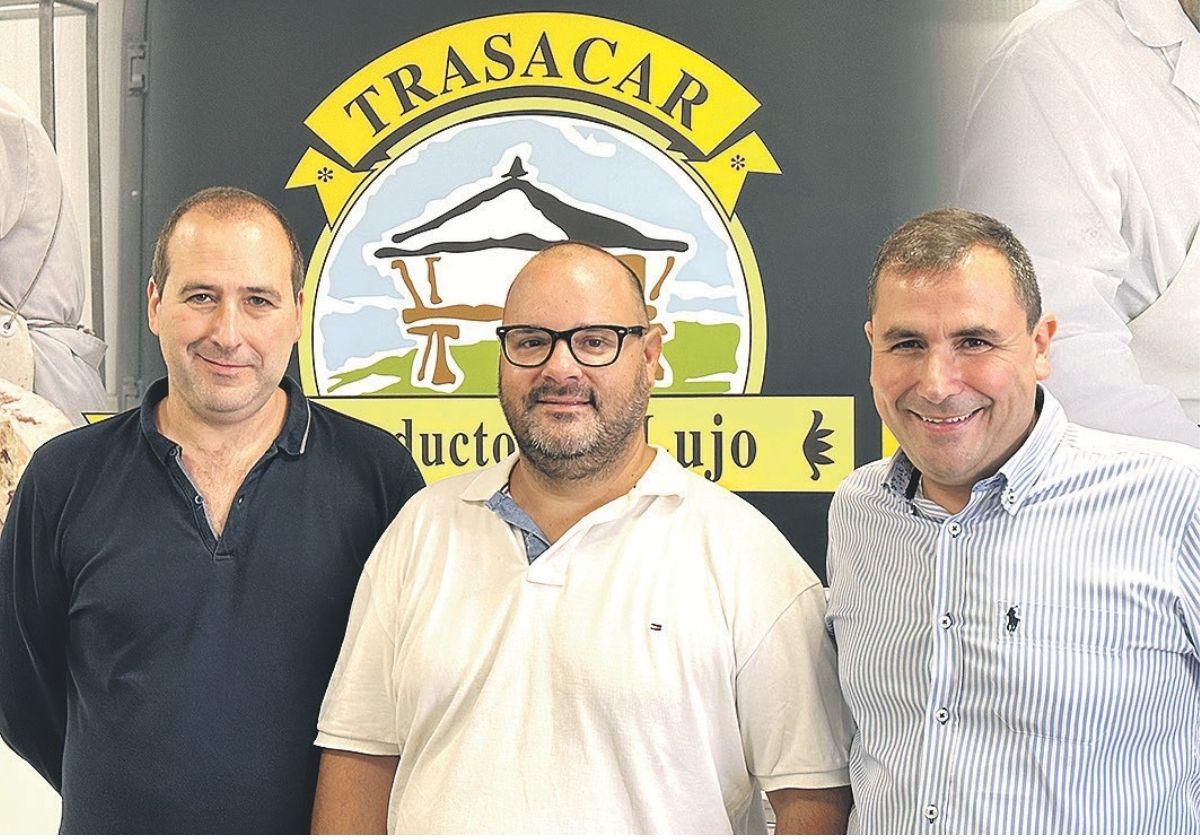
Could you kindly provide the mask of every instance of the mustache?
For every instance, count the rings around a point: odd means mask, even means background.
[[[596,406],[594,394],[592,389],[581,383],[558,385],[547,383],[534,388],[525,396],[524,403],[526,409],[532,409],[538,402],[547,397],[565,397],[586,399],[591,405]]]

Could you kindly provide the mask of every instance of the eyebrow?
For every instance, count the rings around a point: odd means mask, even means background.
[[[976,325],[970,327],[958,330],[951,334],[953,338],[983,338],[994,342],[998,340],[1002,337],[1000,332],[992,328],[981,325]]]
[[[240,287],[238,292],[276,300],[280,297],[277,290],[264,286],[253,285]],[[212,284],[199,281],[194,281],[178,286],[178,293],[182,296],[193,293],[215,291],[217,287]]]
[[[980,338],[995,341],[999,340],[1002,336],[997,330],[983,325],[975,325],[957,330],[950,334],[952,338]],[[911,328],[901,327],[892,327],[882,335],[885,342],[900,341],[914,339],[924,339],[925,335],[921,332]]]
[[[883,335],[884,341],[889,342],[918,338],[924,338],[923,334],[913,329],[900,327],[891,327]]]

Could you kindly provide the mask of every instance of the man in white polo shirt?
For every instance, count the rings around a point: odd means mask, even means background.
[[[848,724],[837,687],[833,652],[822,627],[826,601],[819,581],[773,526],[747,503],[681,468],[667,452],[647,446],[642,426],[661,348],[661,334],[649,329],[638,280],[617,259],[592,246],[567,242],[537,254],[513,281],[501,326],[500,395],[520,452],[498,466],[441,482],[414,497],[383,535],[360,580],[344,645],[320,715],[318,743],[324,750],[313,820],[314,832],[485,833],[533,832],[746,833],[765,831],[760,790],[767,790],[781,832],[843,832],[849,806],[847,763]]]

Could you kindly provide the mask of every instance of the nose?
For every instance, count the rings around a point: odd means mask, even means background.
[[[225,301],[217,310],[214,316],[215,320],[209,338],[215,344],[226,349],[236,348],[241,342],[241,316],[236,301]]]
[[[938,404],[962,391],[961,373],[958,359],[952,351],[932,349],[925,356],[918,389],[920,396],[930,404]]]
[[[567,339],[556,339],[550,354],[542,368],[544,375],[557,381],[561,381],[573,378],[578,378],[581,374],[580,365],[572,353]]]

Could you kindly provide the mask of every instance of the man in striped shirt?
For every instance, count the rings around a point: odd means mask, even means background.
[[[828,623],[838,645],[842,688],[857,726],[849,767],[856,805],[849,828],[866,833],[1047,832],[1194,833],[1200,828],[1200,455],[1188,447],[1099,432],[1069,424],[1054,397],[1037,384],[1049,374],[1047,355],[1056,321],[1043,313],[1029,256],[1008,228],[988,216],[942,209],[907,222],[884,243],[871,275],[866,333],[872,349],[871,382],[877,409],[901,445],[895,456],[860,468],[837,491],[830,510]]]

